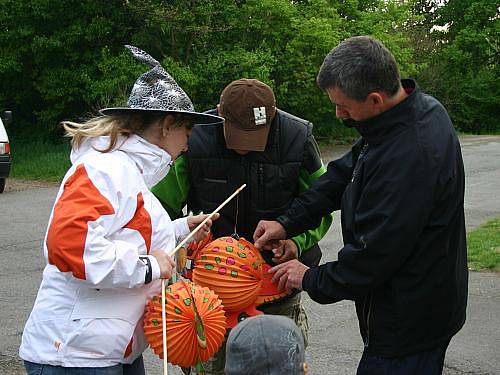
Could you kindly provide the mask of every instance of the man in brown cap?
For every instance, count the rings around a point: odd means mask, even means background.
[[[199,212],[211,212],[235,190],[244,183],[248,186],[230,203],[220,211],[221,217],[211,226],[214,238],[235,234],[250,239],[259,220],[277,217],[285,211],[296,196],[309,187],[325,171],[316,142],[312,134],[312,124],[277,108],[274,92],[267,84],[255,79],[239,79],[229,84],[222,92],[219,105],[207,114],[217,114],[225,119],[224,123],[195,127],[190,137],[187,152],[177,159],[168,176],[152,189],[172,218],[181,217],[183,207],[187,204],[188,211]],[[262,251],[263,258],[272,265],[296,258],[309,267],[317,266],[321,258],[321,251],[317,243],[327,231],[332,221],[332,215],[326,215],[317,228],[280,242],[279,246],[271,251]],[[300,301],[300,295],[298,291],[273,303],[258,306],[266,314],[284,315],[293,319],[301,329],[307,342],[308,327],[306,314]],[[205,367],[207,374],[224,374],[224,347]]]
[[[274,94],[271,88],[264,83],[254,79],[241,79],[233,82],[225,88],[221,95],[218,110],[219,113],[224,113],[225,122],[224,127],[224,135],[226,143],[226,147],[234,150],[241,155],[246,154],[251,151],[261,152],[265,150],[271,125],[276,113],[276,103]]]

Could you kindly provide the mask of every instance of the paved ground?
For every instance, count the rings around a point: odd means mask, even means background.
[[[17,352],[24,323],[31,309],[40,281],[44,263],[41,253],[41,244],[51,206],[57,192],[55,187],[35,186],[17,181],[8,181],[7,191],[0,196],[0,252],[2,260],[0,267],[0,374],[23,374],[22,368]],[[465,328],[452,340],[445,363],[445,374],[500,374],[500,332],[500,275],[491,273],[470,273],[468,316]],[[345,302],[323,306],[310,301],[306,296],[305,301],[311,327],[311,344],[307,354],[313,374],[354,374],[362,349],[353,303]],[[500,200],[497,185],[500,181],[500,137],[465,137],[462,142],[467,178],[466,208],[467,228],[473,228],[490,218],[500,216]],[[334,260],[341,243],[338,215],[335,223],[321,244],[325,252],[324,261]],[[150,351],[146,355],[148,374],[161,374],[161,362]],[[325,154],[325,159],[330,159],[343,150],[337,148],[334,152]],[[169,374],[181,374],[175,368]]]

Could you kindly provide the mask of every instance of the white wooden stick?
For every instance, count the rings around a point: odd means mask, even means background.
[[[222,203],[206,218],[192,231],[188,234],[184,240],[180,242],[178,246],[174,249],[172,256],[199,230],[203,225],[217,213],[242,190],[246,187],[246,184],[243,184],[230,196]]]
[[[165,284],[166,280],[165,279],[161,279],[162,289],[162,321],[163,349],[163,370],[164,375],[168,375],[168,360],[167,346],[166,323],[166,309],[165,304],[166,300],[165,291]]]
[[[246,184],[243,184],[208,216],[192,231],[184,239],[174,250],[172,256],[198,231],[201,227],[219,211],[232,199],[242,190],[246,187]],[[165,279],[161,279],[162,285],[162,323],[163,345],[163,359],[164,375],[168,375],[167,347],[166,325],[165,296]]]

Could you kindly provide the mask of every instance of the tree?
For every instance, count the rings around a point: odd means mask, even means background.
[[[448,110],[456,127],[465,132],[479,133],[500,131],[500,125],[498,121],[500,112],[499,62],[500,56],[500,22],[497,0],[451,0],[442,6],[437,7],[432,18],[434,31],[428,30],[434,42],[433,53],[429,54],[428,63],[429,68],[421,72],[422,84],[443,103]]]
[[[114,55],[128,39],[129,34],[139,23],[121,2],[116,0],[107,2],[71,0],[57,1],[34,0],[30,1],[0,0],[0,23],[3,29],[0,35],[0,73],[2,77],[0,84],[0,106],[14,110],[17,126],[14,130],[14,134],[49,138],[58,133],[58,124],[62,119],[73,118],[86,114],[93,106],[85,99],[94,97],[90,91],[91,84],[102,77],[99,67],[103,54],[111,50]]]
[[[97,0],[29,1],[0,0],[2,32],[0,36],[0,72],[3,78],[0,84],[0,107],[14,109],[19,126],[13,132],[24,138],[35,134],[45,139],[59,139],[60,131],[58,124],[62,119],[77,119],[106,106],[124,104],[134,80],[148,68],[132,58],[122,45],[131,44],[143,49],[159,60],[191,97],[198,111],[212,108],[217,104],[221,90],[231,81],[240,78],[258,78],[275,88],[279,107],[315,122],[315,134],[341,136],[346,131],[334,118],[332,107],[326,95],[317,88],[315,78],[325,55],[342,40],[352,35],[369,34],[379,38],[393,51],[405,74],[416,72],[418,67],[412,60],[412,49],[404,32],[410,9],[403,0],[309,0],[299,1],[277,0],[130,0],[101,2]]]

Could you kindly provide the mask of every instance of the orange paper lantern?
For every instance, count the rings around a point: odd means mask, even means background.
[[[190,282],[180,281],[166,287],[166,324],[168,361],[173,364],[185,367],[193,366],[212,357],[219,349],[222,344],[226,330],[226,322],[225,313],[221,301],[214,292],[207,288],[196,285]],[[144,320],[144,331],[147,339],[154,352],[163,359],[162,316],[161,295],[156,295],[147,305]]]
[[[228,312],[240,311],[253,304],[259,294],[262,283],[262,258],[258,250],[250,243],[243,238],[237,240],[231,237],[222,237],[213,241],[199,251],[193,272],[193,281],[197,284],[208,287],[216,293],[223,302],[225,310]]]

